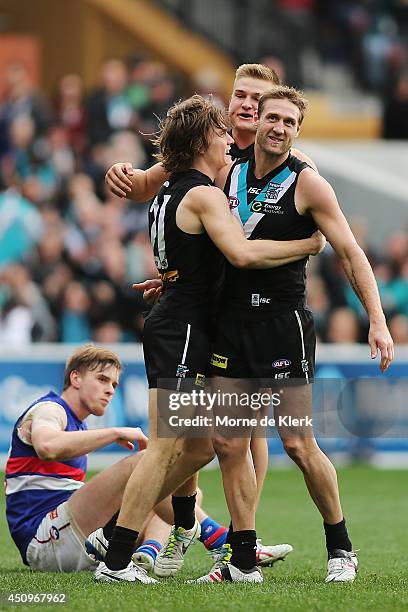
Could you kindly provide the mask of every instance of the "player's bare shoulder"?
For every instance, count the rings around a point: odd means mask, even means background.
[[[224,193],[218,187],[211,185],[201,185],[191,188],[182,201],[183,206],[194,212],[198,213],[215,206],[223,205],[228,206],[228,202]]]
[[[296,207],[299,212],[303,212],[324,206],[334,198],[334,192],[329,182],[323,177],[311,168],[305,168],[299,175],[297,188],[296,191]]]
[[[315,172],[319,173],[317,166],[313,160],[307,155],[303,152],[296,148],[292,148],[291,150],[291,154],[300,160],[307,163]]]

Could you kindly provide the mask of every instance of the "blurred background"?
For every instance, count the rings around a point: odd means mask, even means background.
[[[150,136],[169,106],[183,96],[212,93],[221,104],[227,104],[236,67],[243,62],[259,62],[273,66],[284,82],[304,90],[311,103],[298,146],[313,158],[322,174],[332,183],[360,245],[364,248],[374,269],[391,332],[397,345],[397,360],[387,377],[408,377],[408,0],[75,0],[0,1],[0,451],[6,451],[10,427],[17,415],[45,389],[59,389],[63,362],[74,346],[87,341],[115,344],[128,365],[121,392],[108,419],[119,424],[144,422],[146,411],[146,389],[140,341],[145,305],[140,295],[130,290],[130,284],[156,275],[147,232],[147,205],[122,200],[105,191],[104,176],[108,167],[116,161],[131,161],[135,167],[148,168],[153,162]],[[327,378],[378,376],[378,365],[370,362],[366,342],[368,327],[366,314],[355,297],[329,245],[309,266],[308,300],[315,314],[319,346],[319,376]],[[354,457],[392,457],[399,463],[408,449],[407,440],[333,444],[331,450],[345,450]]]

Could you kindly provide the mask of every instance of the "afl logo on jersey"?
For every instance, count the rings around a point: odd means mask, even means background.
[[[233,196],[229,196],[228,200],[229,204],[230,210],[232,210],[236,208],[240,205],[240,201],[237,197]]]
[[[291,361],[288,359],[284,358],[276,360],[272,363],[272,367],[276,369],[283,369],[288,367],[291,365]]]

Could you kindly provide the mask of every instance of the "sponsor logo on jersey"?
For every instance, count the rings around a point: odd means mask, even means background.
[[[302,359],[301,362],[302,371],[305,373],[307,373],[309,370],[309,364],[307,359]]]
[[[270,182],[265,193],[265,196],[267,200],[277,200],[281,192],[283,191],[284,187],[283,187],[279,184],[274,183]]]
[[[237,197],[233,196],[229,196],[228,199],[230,211],[236,208],[240,205],[240,201]]]
[[[252,294],[251,297],[251,305],[254,307],[258,307],[265,304],[270,304],[270,298],[262,297],[258,294]]]
[[[163,282],[174,283],[178,280],[179,276],[178,270],[173,270],[160,274],[159,275],[159,276]]]
[[[283,379],[290,378],[290,376],[291,372],[289,371],[287,372],[279,372],[274,374],[274,378],[277,379]]]
[[[183,378],[185,378],[187,373],[189,372],[189,368],[185,365],[183,364],[179,364],[177,367],[176,373],[176,377]]]
[[[291,360],[290,360],[286,358],[276,359],[272,364],[272,367],[276,369],[281,369],[289,367],[291,364]]]
[[[227,369],[228,359],[227,357],[223,356],[213,353],[211,358],[210,361],[211,365],[224,369]]]
[[[202,387],[206,386],[205,385],[205,375],[200,373],[198,373],[196,374],[195,385]]]
[[[252,194],[256,194],[258,195],[262,190],[261,188],[251,187],[248,189],[248,193]]]
[[[250,210],[255,213],[270,214],[284,214],[284,211],[280,205],[273,204],[269,203],[270,202],[254,200],[250,206]]]

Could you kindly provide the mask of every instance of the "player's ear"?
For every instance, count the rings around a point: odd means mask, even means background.
[[[81,375],[79,371],[80,370],[73,370],[70,374],[70,383],[73,388],[78,389],[79,389],[81,380]]]

